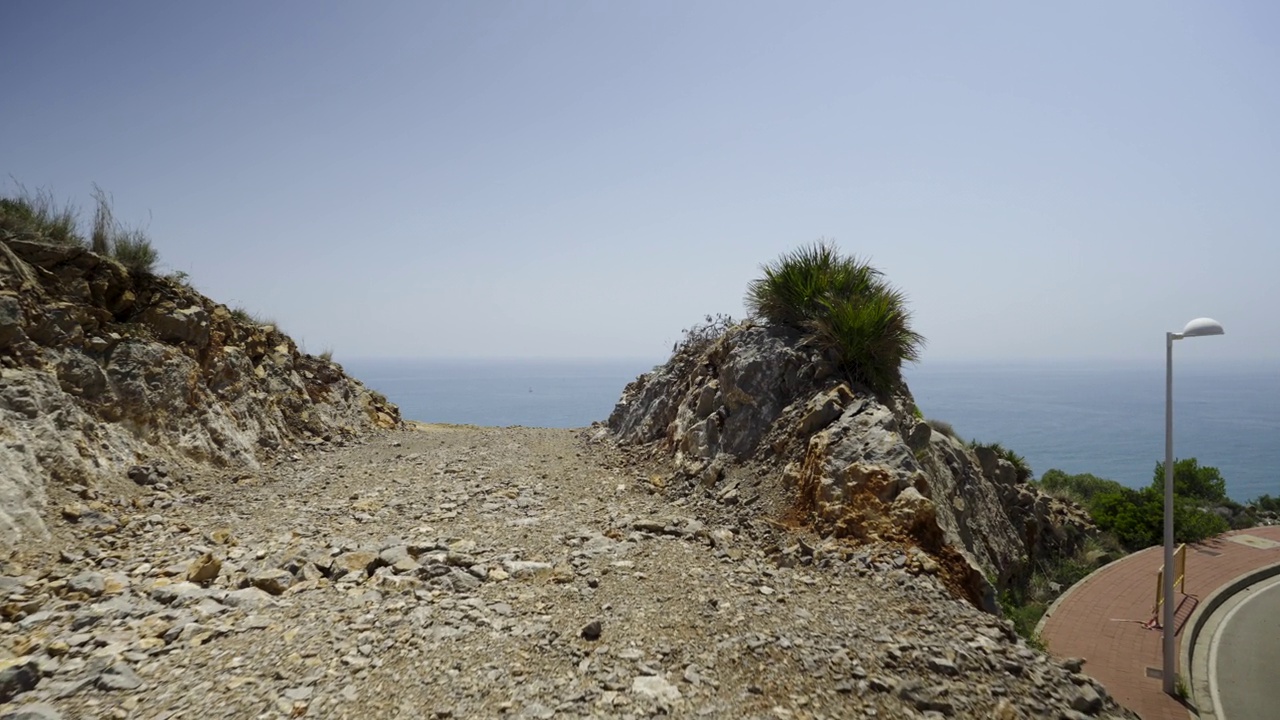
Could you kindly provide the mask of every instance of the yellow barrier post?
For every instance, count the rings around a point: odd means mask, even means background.
[[[1175,554],[1175,584],[1177,585],[1179,592],[1185,593],[1186,565],[1186,545],[1184,544],[1178,547]]]
[[[1178,547],[1174,555],[1174,585],[1178,592],[1185,594],[1186,564],[1186,545],[1184,544]],[[1154,613],[1155,617],[1151,623],[1156,627],[1160,627],[1161,610],[1164,602],[1163,589],[1164,570],[1162,568],[1157,571],[1156,603]]]

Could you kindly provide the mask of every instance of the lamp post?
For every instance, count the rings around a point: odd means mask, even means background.
[[[1173,568],[1174,540],[1173,506],[1174,491],[1172,400],[1172,355],[1173,341],[1189,337],[1220,335],[1225,332],[1220,323],[1208,318],[1198,318],[1189,322],[1180,333],[1166,332],[1166,388],[1164,486],[1164,532],[1162,593],[1163,689],[1166,694],[1174,695],[1175,689],[1175,649],[1174,604],[1172,600],[1174,583]]]

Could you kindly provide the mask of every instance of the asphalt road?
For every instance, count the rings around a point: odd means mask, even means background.
[[[1232,605],[1215,631],[1210,646],[1210,687],[1217,718],[1221,720],[1254,720],[1280,717],[1280,576],[1263,582],[1232,598]]]

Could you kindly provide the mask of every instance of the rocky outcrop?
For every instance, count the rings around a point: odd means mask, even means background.
[[[1073,551],[1092,529],[1085,513],[1028,485],[1009,462],[984,448],[973,449],[919,421],[909,389],[887,398],[845,380],[831,361],[806,345],[791,331],[747,324],[736,327],[714,342],[680,349],[667,364],[629,384],[607,423],[620,445],[648,445],[671,453],[679,472],[698,479],[697,489],[714,495],[725,467],[745,463],[764,464],[790,490],[792,503],[825,534],[862,540],[903,540],[936,555],[950,572],[950,585],[979,605],[994,609],[993,591],[1024,579],[1036,559]]]
[[[9,238],[0,242],[0,549],[46,531],[40,513],[46,504],[48,484],[92,486],[108,479],[123,478],[128,467],[154,458],[256,467],[264,455],[301,443],[318,443],[352,437],[376,427],[398,426],[399,411],[327,360],[299,352],[294,342],[273,326],[254,323],[176,281],[147,274],[131,274],[115,262],[78,247],[62,247]]]

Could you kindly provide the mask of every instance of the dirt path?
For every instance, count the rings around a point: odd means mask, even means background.
[[[477,717],[778,717],[1060,717],[1115,709],[1092,683],[1015,640],[1006,623],[953,600],[911,551],[893,547],[850,549],[805,544],[757,517],[762,510],[695,494],[681,497],[610,445],[589,443],[583,431],[422,426],[353,445],[314,451],[255,475],[212,473],[186,481],[84,494],[62,519],[49,518],[56,537],[0,569],[0,718],[22,705],[36,718]]]

